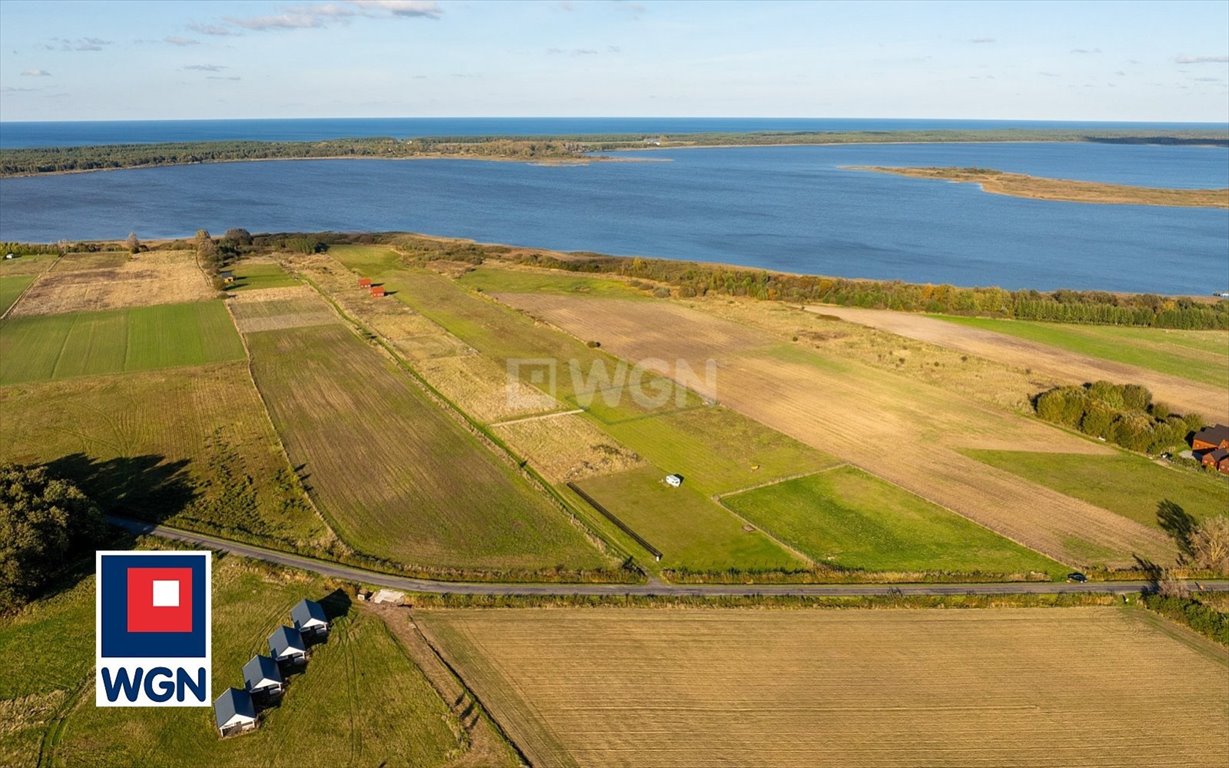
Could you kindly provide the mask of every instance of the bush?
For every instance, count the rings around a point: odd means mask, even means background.
[[[1229,646],[1229,616],[1201,602],[1196,598],[1155,594],[1147,594],[1143,596],[1143,603],[1150,609],[1166,617],[1184,624],[1219,643]]]
[[[1145,387],[1133,384],[1119,385],[1103,380],[1081,386],[1058,387],[1039,394],[1033,400],[1035,412],[1042,419],[1077,429],[1086,434],[1104,439],[1134,451],[1155,453],[1184,442],[1193,424],[1201,424],[1201,418],[1172,414],[1168,407],[1152,402],[1152,395]]]

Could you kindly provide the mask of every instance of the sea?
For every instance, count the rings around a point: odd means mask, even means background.
[[[975,166],[1045,176],[1153,187],[1229,188],[1229,150],[1225,147],[1024,142],[696,148],[616,153],[624,161],[557,166],[465,160],[317,160],[245,162],[0,179],[0,241],[22,241],[189,236],[201,227],[219,233],[234,226],[256,231],[410,231],[547,249],[694,260],[811,274],[1046,290],[1059,288],[1202,295],[1229,289],[1229,210],[1040,201],[984,193],[977,186],[859,171],[850,166]],[[40,132],[30,123],[0,125],[2,146],[234,138],[282,139],[369,135],[553,135],[573,133],[665,133],[767,130],[920,130],[1043,127],[1089,130],[1123,127],[1176,130],[1221,127],[1186,124],[1093,124],[963,121],[608,119],[488,119],[199,121],[168,123],[53,124]]]

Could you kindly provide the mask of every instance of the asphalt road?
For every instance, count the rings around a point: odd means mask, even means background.
[[[654,582],[643,584],[545,584],[450,582],[397,576],[277,551],[207,535],[124,518],[107,517],[107,522],[136,534],[157,536],[241,556],[314,572],[325,576],[410,592],[473,595],[539,595],[554,596],[587,595],[642,596],[869,596],[894,594],[935,596],[972,594],[995,595],[1076,593],[1130,594],[1138,592],[1149,584],[1143,581],[1088,582],[1084,583],[1022,582],[941,584],[768,584],[759,585],[713,584],[685,585]],[[1229,591],[1229,580],[1197,581],[1198,587],[1210,591]]]

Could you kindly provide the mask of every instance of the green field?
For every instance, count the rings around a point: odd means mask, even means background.
[[[437,406],[395,365],[340,324],[248,334],[256,379],[293,462],[304,467],[310,490],[343,539],[361,551],[419,568],[448,573],[504,574],[601,568],[607,561],[545,496]]]
[[[846,466],[723,498],[721,502],[752,522],[776,533],[780,538],[821,563],[845,569],[892,572],[936,572],[1004,574],[1039,572],[1060,575],[1068,570],[1061,565],[997,535],[956,514],[853,467]]]
[[[211,709],[95,708],[93,684],[94,589],[92,576],[67,592],[30,606],[14,617],[0,620],[0,711],[7,719],[0,731],[0,765],[35,766],[44,730],[57,712],[67,715],[45,764],[72,766],[158,766],[445,765],[460,751],[459,724],[379,618],[352,609],[336,622],[329,641],[314,652],[305,674],[293,677],[281,706],[268,711],[258,732],[226,740],[217,739]],[[241,665],[255,653],[264,651],[267,634],[288,619],[290,607],[302,597],[325,598],[333,588],[321,580],[297,575],[275,575],[235,558],[215,560],[213,584],[213,691],[216,698],[227,686],[242,686]],[[310,744],[309,758],[299,747]]]
[[[685,481],[682,488],[671,488],[663,482],[664,472],[654,467],[643,467],[609,475],[590,478],[578,483],[581,488],[664,554],[660,567],[708,571],[732,569],[746,570],[803,569],[810,565],[788,553],[761,532],[745,530],[739,520]]]
[[[1141,367],[1194,381],[1216,385],[1229,390],[1229,335],[1221,331],[1195,331],[1092,325],[1073,325],[1017,320],[950,316],[935,316],[946,321],[1014,336],[1097,358]]]
[[[1164,467],[1145,458],[1123,452],[1110,456],[1006,451],[968,450],[968,455],[997,468],[1010,472],[1038,484],[1107,509],[1156,529],[1158,504],[1165,499],[1175,502],[1194,518],[1201,519],[1211,515],[1229,513],[1229,480],[1200,472]]]
[[[55,468],[81,485],[106,511],[166,521],[171,524],[259,542],[272,547],[321,553],[336,539],[309,505],[279,446],[243,362],[208,366],[0,387],[0,461],[55,462]]]
[[[34,279],[34,275],[0,274],[0,315],[8,310],[26,288]]]
[[[592,297],[633,298],[646,298],[646,292],[620,280],[595,277],[558,271],[537,271],[487,266],[482,266],[464,275],[457,281],[466,287],[485,292],[578,294]]]
[[[0,326],[0,385],[113,373],[142,371],[243,359],[245,350],[222,301],[162,305],[96,312],[13,318],[6,319]]]
[[[239,262],[228,270],[235,276],[235,282],[227,286],[227,290],[249,290],[295,286],[301,284],[295,278],[286,272],[277,263],[259,263]]]

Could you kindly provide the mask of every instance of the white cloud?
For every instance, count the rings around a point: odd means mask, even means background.
[[[32,77],[50,77],[51,73],[42,69],[35,68],[33,69],[28,69],[21,72],[21,76]]]
[[[254,17],[226,17],[225,21],[231,25],[254,31],[305,29],[323,28],[335,22],[348,23],[353,17],[384,18],[394,17],[407,18],[439,18],[443,12],[435,0],[348,0],[346,4],[322,3],[290,6],[278,14]]]
[[[972,38],[969,42],[973,44],[992,44],[996,42],[996,39],[991,37],[981,37],[977,38]]]
[[[437,18],[443,13],[436,0],[350,0],[352,4],[364,10],[383,10],[395,16],[413,17],[417,16]]]
[[[1093,55],[1102,53],[1100,48],[1087,49],[1083,48],[1074,48],[1076,49],[1071,49],[1070,53],[1074,54],[1083,55]]]
[[[222,65],[206,64],[195,64],[193,65],[185,65],[180,69],[192,71],[217,72],[227,69],[227,67]]]
[[[201,34],[215,36],[236,36],[242,34],[224,25],[212,24],[192,23],[188,25],[188,30]]]
[[[200,44],[199,40],[178,36],[168,36],[163,39],[163,41],[169,44],[181,47],[195,46]]]
[[[1229,56],[1178,56],[1173,60],[1179,64],[1222,64],[1229,63]]]

